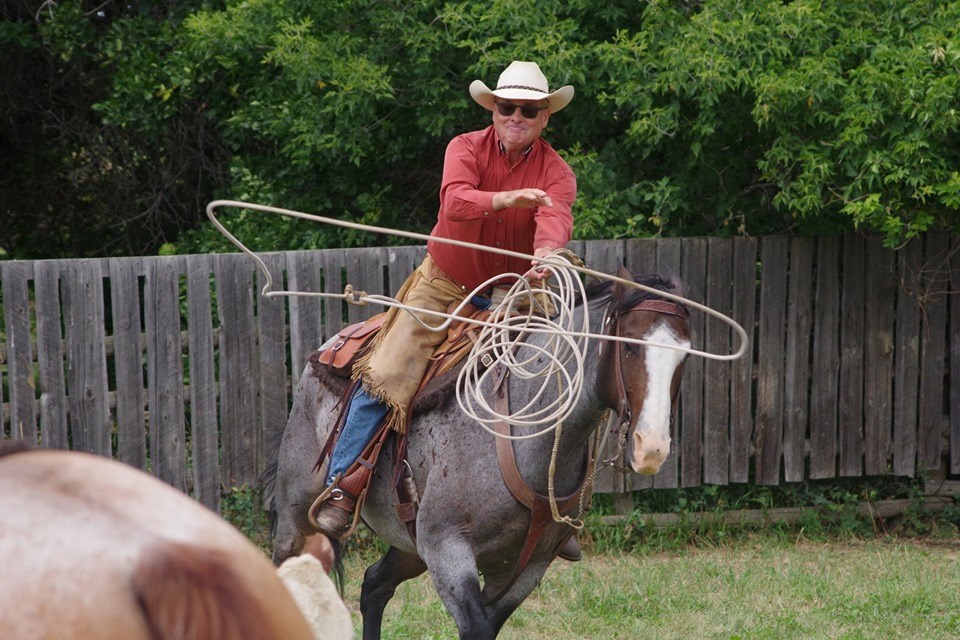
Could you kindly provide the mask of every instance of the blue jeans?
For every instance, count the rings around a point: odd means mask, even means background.
[[[325,483],[328,487],[337,475],[342,474],[361,454],[374,435],[377,428],[388,411],[387,405],[365,391],[362,385],[359,385],[351,398],[347,416],[332,454]]]

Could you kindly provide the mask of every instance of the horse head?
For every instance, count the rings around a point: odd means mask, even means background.
[[[629,462],[635,472],[650,475],[658,472],[670,451],[672,418],[676,410],[685,353],[671,348],[606,341],[600,347],[600,375],[598,379],[600,397],[608,407],[619,413],[619,429],[625,429],[630,442]],[[647,292],[615,283],[605,316],[603,330],[606,334],[687,348],[691,345],[686,309],[677,303]],[[622,266],[617,276],[681,296],[681,283],[675,278],[664,280],[658,277],[636,278]]]

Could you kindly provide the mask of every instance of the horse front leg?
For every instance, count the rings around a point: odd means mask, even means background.
[[[421,575],[427,568],[423,561],[417,556],[391,547],[382,558],[366,570],[361,588],[360,607],[363,623],[363,640],[376,640],[380,639],[383,614],[386,605],[393,596],[398,585],[404,581]]]
[[[471,543],[464,537],[457,536],[447,538],[420,549],[421,554],[426,562],[437,593],[457,625],[461,640],[489,640],[495,638],[497,633],[487,614],[483,601],[474,550]]]
[[[495,602],[487,606],[488,615],[497,635],[510,616],[525,600],[540,583],[551,561],[546,558],[532,560],[506,594]]]

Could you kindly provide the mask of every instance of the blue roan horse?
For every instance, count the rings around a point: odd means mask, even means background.
[[[362,515],[365,522],[391,549],[365,572],[360,600],[364,640],[379,638],[384,608],[400,583],[429,571],[438,595],[458,626],[460,638],[494,638],[510,615],[540,582],[557,549],[572,529],[551,520],[521,574],[513,575],[527,536],[530,513],[509,491],[498,466],[495,438],[461,413],[451,392],[421,410],[412,421],[406,457],[420,494],[415,543],[396,512],[397,494],[393,482],[392,447],[384,447]],[[671,416],[678,396],[684,354],[679,350],[593,340],[585,362],[583,391],[572,413],[564,422],[555,473],[555,496],[573,495],[585,471],[585,452],[596,426],[608,409],[620,414],[628,425],[627,446],[631,466],[639,473],[656,473],[669,452]],[[307,520],[308,509],[320,490],[325,471],[311,471],[337,417],[341,391],[306,366],[279,452],[271,503],[278,516],[273,561],[278,564],[300,550],[304,536],[313,532]],[[685,309],[674,303],[642,291],[605,283],[587,289],[591,331],[684,346],[690,345]],[[517,466],[529,487],[546,496],[553,436],[513,441]],[[507,376],[512,406],[525,406],[533,394],[531,381]],[[635,281],[679,295],[679,282],[646,276]],[[531,335],[529,342],[546,342],[547,336]],[[584,308],[582,304],[576,308],[576,327]],[[514,427],[514,435],[522,435],[526,429]],[[621,269],[620,277],[632,277]]]

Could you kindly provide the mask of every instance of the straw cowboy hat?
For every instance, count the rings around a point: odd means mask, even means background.
[[[469,93],[476,102],[488,110],[494,110],[494,97],[508,100],[548,100],[550,113],[556,113],[569,104],[574,95],[574,88],[568,84],[551,93],[547,80],[536,63],[531,62],[513,61],[502,73],[499,77],[496,90],[491,90],[480,80],[473,81],[469,87]]]

